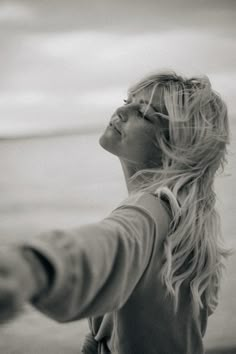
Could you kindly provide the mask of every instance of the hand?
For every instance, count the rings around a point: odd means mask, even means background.
[[[18,313],[22,311],[24,303],[30,300],[31,297],[36,293],[37,285],[32,272],[30,265],[24,258],[19,250],[14,248],[10,249],[5,250],[0,250],[0,323],[6,322],[14,318]]]

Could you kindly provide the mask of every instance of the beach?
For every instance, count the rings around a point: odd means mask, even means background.
[[[5,246],[35,236],[44,231],[56,228],[65,229],[100,220],[104,217],[127,196],[121,169],[118,159],[98,147],[98,134],[82,135],[0,140],[0,158],[1,164],[0,185],[1,189],[0,212],[0,246]],[[0,327],[0,354],[78,354],[85,335],[88,330],[87,320],[83,320],[67,324],[58,324],[39,313],[27,305],[24,311],[15,321]],[[235,337],[236,327],[236,306],[235,302],[236,280],[236,254],[228,260],[220,298],[220,303],[214,315],[210,317],[207,332],[204,340],[206,349],[212,354],[222,353],[221,348],[227,349],[226,353],[236,353],[236,341]],[[232,132],[233,137],[229,162],[224,174],[216,178],[217,207],[221,215],[223,234],[229,247],[236,247],[234,222],[236,193],[235,188],[235,180],[236,166],[234,153],[235,149],[235,125]]]

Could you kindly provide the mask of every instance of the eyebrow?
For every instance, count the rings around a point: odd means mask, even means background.
[[[147,106],[152,108],[154,112],[160,113],[156,110],[156,108],[152,105],[153,104],[145,100],[140,100],[141,102],[140,101],[141,105],[143,103],[147,105]]]
[[[145,108],[145,114],[143,115],[146,115],[150,117],[151,119],[151,115],[158,114],[160,114],[160,112],[149,102],[145,100],[140,100],[139,102],[140,104],[144,104],[147,105],[147,108]],[[149,114],[148,115],[148,110],[151,108],[154,113],[149,112],[151,113]]]

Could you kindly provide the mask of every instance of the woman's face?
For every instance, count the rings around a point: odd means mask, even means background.
[[[153,115],[155,112],[151,106],[147,110],[148,102],[144,102],[141,97],[135,97],[133,96],[128,98],[124,105],[118,108],[113,114],[107,127],[99,140],[101,146],[111,153],[128,162],[132,163],[137,166],[147,167],[152,167],[158,164],[159,157],[159,152],[157,146],[156,136],[155,132],[157,128],[157,120]]]

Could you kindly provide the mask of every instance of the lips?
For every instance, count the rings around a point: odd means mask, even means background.
[[[112,120],[109,124],[110,127],[114,128],[115,132],[116,130],[121,136],[121,129],[117,123],[113,121]]]

